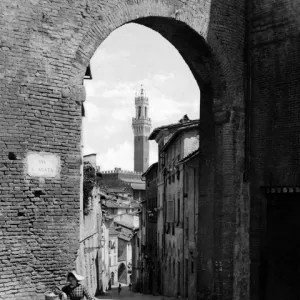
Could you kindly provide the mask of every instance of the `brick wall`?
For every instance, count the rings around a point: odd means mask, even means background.
[[[74,268],[79,239],[79,211],[81,148],[81,109],[85,96],[82,80],[90,58],[101,43],[113,30],[130,21],[135,21],[159,32],[177,48],[189,66],[201,88],[201,144],[206,162],[208,178],[214,179],[204,185],[199,207],[203,212],[212,210],[217,200],[225,205],[218,208],[219,225],[213,238],[223,246],[218,253],[211,252],[212,239],[202,240],[199,246],[204,247],[206,264],[213,263],[216,258],[230,261],[220,275],[224,280],[224,288],[220,293],[230,298],[234,284],[244,289],[239,280],[233,282],[233,243],[236,205],[243,203],[243,197],[238,197],[239,185],[231,182],[239,182],[241,171],[239,151],[243,148],[243,138],[233,143],[234,137],[243,132],[237,120],[243,120],[243,80],[244,4],[231,0],[192,1],[112,0],[108,1],[78,0],[47,1],[31,0],[21,4],[17,1],[3,0],[0,4],[0,95],[0,187],[1,191],[0,214],[2,246],[0,256],[0,295],[6,299],[44,299],[43,293],[51,284],[64,284],[66,272]],[[26,176],[24,162],[28,151],[44,151],[56,154],[61,158],[60,178],[42,180]],[[209,271],[201,270],[199,279],[207,278],[199,288],[211,294]],[[219,183],[217,191],[210,193],[215,182]],[[211,229],[210,217],[203,226]],[[215,118],[219,127],[212,126]],[[226,234],[226,245],[221,237]],[[218,230],[226,227],[226,233]],[[232,197],[240,201],[229,201]],[[227,184],[231,188],[228,194]]]
[[[299,120],[300,110],[299,95],[300,63],[299,18],[300,6],[297,1],[279,1],[275,3],[272,1],[265,0],[261,1],[252,1],[251,30],[252,89],[251,106],[251,225],[251,299],[264,299],[264,290],[265,268],[264,263],[261,259],[266,248],[266,197],[260,187],[264,186],[293,186],[299,184],[300,175],[299,166]]]

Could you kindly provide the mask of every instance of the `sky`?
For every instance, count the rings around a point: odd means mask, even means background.
[[[95,53],[91,60],[91,68],[93,79],[84,81],[87,97],[85,104],[85,116],[83,120],[83,155],[97,153],[97,163],[102,170],[113,170],[116,166],[125,170],[133,171],[133,144],[134,138],[132,128],[132,119],[135,115],[135,95],[140,89],[142,84],[149,99],[149,116],[152,122],[152,130],[159,126],[178,122],[185,113],[191,119],[199,118],[199,110],[200,92],[197,84],[189,68],[175,47],[171,44],[158,33],[141,25],[133,24],[127,24],[114,31],[104,40]],[[150,153],[149,161],[150,165],[158,160],[157,145],[155,141],[150,141]]]

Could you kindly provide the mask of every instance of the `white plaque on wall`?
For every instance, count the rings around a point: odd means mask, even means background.
[[[27,174],[32,177],[52,178],[56,178],[59,177],[60,171],[60,158],[58,155],[50,153],[42,152],[29,152],[26,157],[26,166]]]

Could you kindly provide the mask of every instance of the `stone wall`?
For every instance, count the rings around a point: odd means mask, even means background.
[[[103,236],[102,227],[102,211],[100,202],[99,189],[96,187],[94,187],[91,193],[93,199],[91,205],[91,209],[88,215],[84,215],[83,222],[80,226],[81,236],[78,254],[76,261],[76,271],[81,275],[85,276],[84,283],[89,291],[91,295],[95,295],[96,293],[100,292],[102,283],[100,278],[103,264],[102,263],[102,249],[99,248],[100,244],[100,241]]]
[[[267,198],[264,192],[263,186],[294,186],[299,185],[300,175],[299,165],[300,161],[299,152],[299,128],[300,104],[299,99],[300,61],[300,42],[299,37],[300,21],[299,17],[300,9],[300,3],[296,1],[285,0],[276,2],[276,7],[273,1],[265,0],[261,1],[252,1],[249,32],[250,36],[249,44],[252,50],[250,54],[252,65],[250,70],[251,84],[248,98],[251,127],[251,131],[249,135],[251,151],[250,171],[251,191],[251,299],[265,299],[265,288],[267,265],[265,258],[266,248],[266,216]]]

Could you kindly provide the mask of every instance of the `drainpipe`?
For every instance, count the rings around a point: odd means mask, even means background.
[[[245,113],[245,134],[244,163],[245,167],[244,178],[244,182],[248,182],[250,174],[251,158],[250,156],[251,152],[251,127],[252,97],[252,68],[251,45],[251,32],[252,28],[251,19],[252,8],[251,1],[246,1],[246,29],[245,33],[244,62],[245,77],[244,84]]]

